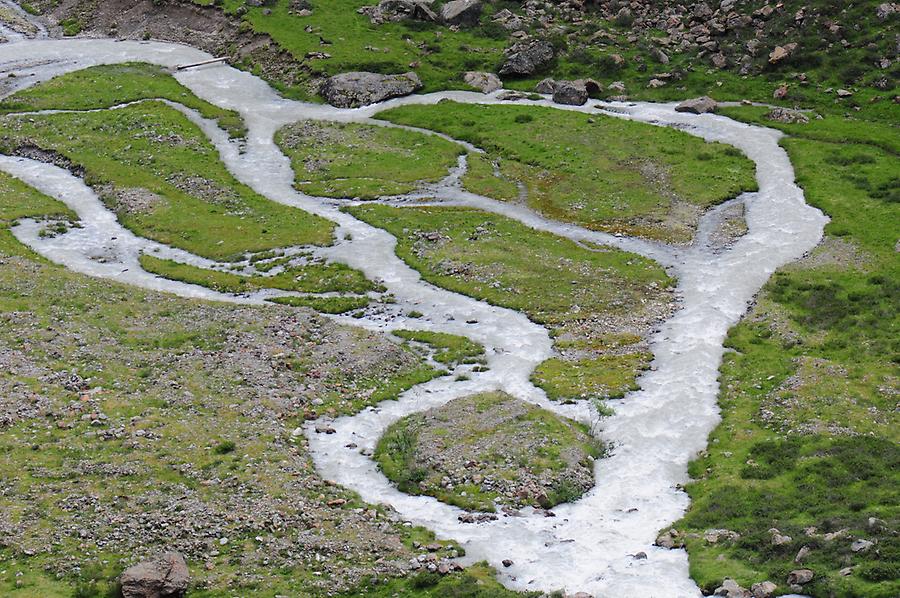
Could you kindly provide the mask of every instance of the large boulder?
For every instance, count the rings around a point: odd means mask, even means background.
[[[320,88],[320,93],[330,105],[342,108],[352,108],[371,104],[395,97],[409,95],[422,87],[421,79],[413,72],[403,74],[389,75],[367,72],[349,72],[333,76],[326,80]]]
[[[557,82],[551,78],[545,78],[538,83],[535,87],[535,92],[540,94],[544,94],[551,95],[555,90]]]
[[[587,88],[583,80],[576,80],[574,81],[556,81],[554,88],[552,98],[555,103],[569,105],[582,105],[586,103],[589,96]]]
[[[692,99],[681,102],[675,108],[676,112],[681,112],[697,114],[702,114],[715,112],[718,106],[716,101],[706,96]]]
[[[142,562],[129,568],[123,572],[120,579],[123,598],[180,598],[184,596],[189,584],[190,578],[188,567],[183,556],[174,552],[168,552],[155,559]]]
[[[466,84],[474,88],[478,89],[484,93],[491,93],[502,88],[502,82],[497,75],[492,73],[469,71],[464,74],[464,80]]]
[[[506,51],[506,59],[499,71],[501,75],[516,75],[523,76],[532,75],[548,66],[554,58],[554,50],[552,44],[543,40],[533,40],[517,43]]]
[[[441,20],[448,25],[467,26],[477,25],[481,16],[482,8],[482,4],[480,0],[452,0],[441,7]]]

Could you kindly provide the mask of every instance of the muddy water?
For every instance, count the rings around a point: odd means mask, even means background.
[[[338,211],[334,204],[293,191],[289,162],[272,141],[275,130],[303,117],[363,122],[385,106],[348,110],[281,100],[264,82],[227,66],[217,65],[176,74],[179,80],[202,98],[242,113],[250,132],[242,149],[211,123],[195,118],[218,148],[223,161],[238,179],[275,201],[305,209],[338,223],[338,242],[323,254],[361,270],[388,287],[403,312],[414,309],[426,315],[418,320],[370,318],[352,323],[382,329],[413,327],[461,334],[486,345],[490,370],[460,382],[446,377],[411,389],[396,401],[332,422],[336,435],[315,434],[312,424],[304,430],[321,475],[357,491],[365,501],[390,503],[403,517],[464,545],[468,561],[485,559],[497,567],[506,586],[519,589],[585,591],[598,596],[699,596],[699,590],[689,578],[686,553],[652,547],[656,532],[680,517],[689,502],[677,486],[686,481],[686,466],[718,421],[716,378],[726,332],[746,310],[750,299],[776,268],[799,257],[819,241],[826,218],[805,204],[787,156],[778,145],[779,133],[711,115],[695,116],[676,113],[670,104],[603,104],[615,116],[684,129],[690,133],[737,146],[756,163],[760,191],[743,197],[749,232],[725,251],[715,253],[704,244],[674,249],[640,240],[615,237],[548,220],[520,206],[498,202],[462,192],[452,177],[437,190],[441,198],[512,217],[530,226],[578,240],[610,244],[657,259],[678,276],[682,308],[653,335],[654,369],[640,379],[642,389],[615,403],[616,414],[606,422],[603,438],[616,444],[614,454],[596,465],[597,487],[575,503],[558,506],[552,519],[529,512],[483,524],[459,524],[459,510],[426,497],[413,497],[397,492],[363,453],[372,448],[386,426],[398,418],[480,390],[501,389],[565,415],[587,417],[583,409],[553,405],[527,379],[535,366],[552,354],[548,333],[520,314],[433,287],[394,255],[395,238]],[[86,274],[117,279],[143,287],[214,299],[234,299],[143,274],[123,276],[90,256],[98,246],[119,257],[132,270],[136,253],[145,242],[117,229],[111,236],[109,215],[82,184],[72,198],[73,181],[51,166],[4,158],[0,167],[75,207],[79,201],[93,207],[78,209],[85,228],[51,239],[41,239],[25,223],[15,231],[21,240],[51,259]],[[89,65],[137,60],[171,66],[208,59],[205,53],[178,45],[100,40],[36,40],[0,45],[0,68],[33,74],[30,82]],[[497,102],[494,98],[475,93],[453,92],[405,98],[386,104],[434,103],[446,97],[465,102]],[[515,562],[510,568],[500,566],[503,558]],[[573,109],[591,112],[597,109],[590,106]]]

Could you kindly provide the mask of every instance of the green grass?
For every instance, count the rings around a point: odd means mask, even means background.
[[[139,259],[143,269],[147,271],[169,279],[207,287],[220,292],[229,293],[246,293],[266,288],[309,293],[343,292],[360,294],[376,290],[375,285],[369,281],[358,271],[338,263],[327,263],[314,261],[308,264],[297,266],[289,266],[277,274],[268,276],[254,275],[249,276],[202,268],[152,256],[148,254],[142,254]]]
[[[165,68],[144,63],[124,63],[122,64],[95,66],[61,75],[35,86],[18,92],[0,102],[0,113],[52,110],[97,110],[146,99],[164,99],[181,104],[198,112],[205,118],[214,120],[233,137],[242,137],[247,133],[239,113],[220,108],[201,99],[179,83]]]
[[[436,362],[449,366],[454,366],[458,364],[485,364],[483,346],[470,340],[466,337],[445,333],[416,330],[398,330],[393,332],[394,335],[406,340],[429,345],[434,351],[433,358]]]
[[[58,153],[85,171],[84,180],[97,190],[108,207],[116,211],[121,223],[137,234],[211,259],[223,261],[237,258],[246,253],[293,245],[326,245],[332,241],[333,223],[300,210],[272,202],[236,181],[219,160],[218,154],[199,129],[177,111],[161,103],[149,102],[111,111],[28,116],[7,115],[0,118],[0,151],[11,154],[20,146],[33,145]],[[139,193],[151,198],[145,205],[130,206],[124,198],[129,193]]]
[[[663,290],[674,282],[653,262],[630,253],[608,248],[593,251],[561,237],[536,231],[507,218],[470,209],[444,208],[395,208],[379,205],[366,205],[347,209],[355,216],[396,236],[398,255],[435,285],[501,306],[524,312],[530,319],[549,327],[558,340],[557,346],[564,350],[575,344],[583,355],[598,357],[614,348],[620,353],[644,353],[627,347],[639,341],[639,336],[617,335],[608,330],[600,331],[594,322],[599,318],[614,320],[644,314],[655,305],[665,305],[669,300]],[[584,378],[581,359],[554,360],[543,369],[542,385],[558,393],[559,398],[575,399],[584,394],[601,396],[609,392],[612,377],[618,387],[631,387],[639,371],[644,368],[644,357],[619,358],[616,372],[595,371],[588,380]]]
[[[515,181],[503,176],[502,172],[496,174],[493,162],[483,154],[472,153],[467,157],[468,168],[462,180],[464,188],[474,193],[504,201],[512,201],[518,199],[520,194],[519,188]]]
[[[306,307],[322,313],[331,314],[343,314],[365,308],[369,305],[371,301],[368,297],[310,297],[277,297],[267,300],[273,303],[298,307]]]
[[[392,122],[430,129],[467,141],[487,151],[490,157],[501,160],[500,169],[507,180],[520,181],[528,188],[528,205],[549,217],[595,229],[683,242],[691,240],[697,222],[673,216],[673,196],[701,209],[756,188],[753,164],[737,150],[723,144],[707,142],[674,129],[657,127],[602,115],[589,115],[540,107],[517,106],[467,105],[446,101],[432,106],[407,106],[381,112],[378,117]],[[499,186],[497,198],[506,200],[516,197],[507,185],[501,185],[485,175],[483,166],[476,163],[476,172],[466,182],[472,191],[490,191]]]
[[[457,484],[450,488],[442,486],[442,478],[453,473],[438,466],[429,466],[420,452],[421,438],[427,434],[429,443],[439,439],[438,453],[462,454],[479,461],[478,472],[486,477],[516,481],[522,479],[524,474],[539,475],[543,472],[562,472],[572,466],[562,455],[563,450],[579,449],[585,456],[598,457],[602,451],[583,425],[557,416],[546,410],[528,404],[514,405],[515,399],[503,393],[493,392],[454,400],[448,405],[406,417],[389,426],[377,444],[374,456],[384,474],[405,493],[430,496],[467,510],[490,512],[496,511],[496,498],[506,505],[511,501],[492,490],[485,490],[475,483]],[[577,499],[583,491],[564,480],[547,494],[547,506]],[[494,446],[490,454],[475,454],[478,445]],[[446,423],[447,429],[440,428],[440,423]]]
[[[895,394],[900,349],[896,334],[900,311],[900,267],[895,249],[898,227],[896,129],[862,119],[844,120],[830,115],[805,125],[781,125],[764,120],[761,109],[729,109],[729,115],[782,128],[791,135],[781,142],[788,152],[808,201],[831,216],[824,243],[805,264],[790,265],[777,272],[761,293],[751,314],[731,331],[726,344],[735,351],[726,354],[721,371],[723,421],[711,436],[709,453],[690,465],[692,507],[677,527],[688,533],[724,527],[741,533],[739,541],[709,545],[700,538],[688,538],[692,576],[709,591],[729,575],[745,586],[768,578],[782,586],[788,572],[799,567],[793,560],[802,545],[811,550],[803,565],[815,571],[815,579],[803,592],[812,596],[888,598],[900,592],[897,565],[900,547],[893,531],[900,524],[898,426]],[[793,539],[783,546],[773,546],[767,530],[774,527]],[[829,541],[804,532],[811,525],[820,534],[846,529],[846,536]],[[852,553],[850,543],[861,538],[878,543],[868,552]],[[870,516],[886,521],[886,529],[868,524]],[[849,577],[837,574],[844,567],[853,567]]]
[[[576,398],[622,398],[627,392],[639,389],[635,379],[635,372],[647,369],[652,355],[645,353],[633,353],[624,355],[609,355],[588,359],[569,361],[556,358],[546,360],[536,368],[532,375],[531,379],[534,384],[544,389],[551,400],[570,400]]]
[[[425,183],[438,181],[447,175],[450,168],[456,166],[456,159],[461,151],[459,146],[438,137],[391,128],[360,124],[350,124],[304,121],[281,129],[276,136],[276,141],[291,161],[296,177],[295,187],[302,192],[314,196],[365,199],[408,193]]]

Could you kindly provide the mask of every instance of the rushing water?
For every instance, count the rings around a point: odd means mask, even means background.
[[[364,453],[371,450],[386,426],[401,417],[474,392],[496,388],[570,417],[587,418],[585,407],[553,405],[528,379],[534,367],[552,354],[548,332],[521,314],[428,285],[394,254],[395,238],[339,211],[333,203],[295,192],[289,161],[272,142],[275,131],[287,123],[307,118],[365,122],[384,107],[452,99],[464,102],[499,102],[495,97],[462,91],[406,97],[375,107],[350,110],[293,102],[279,97],[261,80],[225,65],[216,65],[176,73],[177,79],[205,100],[240,112],[250,131],[242,148],[213,124],[185,111],[210,137],[232,174],[271,200],[301,208],[336,222],[338,242],[319,254],[349,265],[382,282],[397,299],[399,310],[392,316],[340,320],[377,329],[420,328],[461,334],[485,345],[490,369],[461,380],[446,377],[415,387],[396,400],[332,422],[336,434],[316,434],[312,423],[303,430],[321,475],[358,492],[365,501],[390,503],[404,517],[464,546],[468,561],[485,559],[499,569],[502,583],[517,589],[584,591],[606,597],[699,596],[699,590],[689,577],[686,552],[653,547],[656,532],[681,517],[689,501],[678,486],[687,480],[686,467],[690,458],[705,447],[707,436],[718,421],[716,378],[726,332],[742,316],[756,292],[776,268],[801,256],[819,241],[826,217],[805,203],[776,131],[738,123],[720,116],[678,114],[670,104],[602,104],[614,116],[685,129],[689,133],[736,146],[757,164],[758,193],[744,195],[748,233],[724,251],[714,252],[706,243],[675,249],[637,239],[620,238],[549,220],[520,205],[495,201],[462,191],[452,175],[429,196],[501,214],[571,239],[609,244],[655,258],[679,279],[680,310],[653,335],[654,368],[640,379],[642,389],[613,404],[616,414],[605,422],[604,439],[615,444],[613,456],[596,462],[597,487],[576,502],[556,507],[554,518],[524,510],[521,517],[503,517],[490,523],[464,524],[457,521],[460,510],[427,497],[408,496],[396,490]],[[140,270],[136,260],[139,250],[155,250],[185,262],[200,259],[139,238],[121,228],[88,187],[64,170],[19,158],[1,158],[0,167],[76,209],[84,227],[53,238],[40,238],[36,223],[25,221],[13,231],[19,239],[50,259],[80,272],[190,297],[258,303],[262,297],[234,297],[155,277]],[[139,60],[171,67],[210,58],[204,52],[175,44],[102,40],[34,40],[0,45],[0,69],[18,73],[24,86],[60,73],[95,65]],[[426,317],[409,321],[399,314],[414,309]],[[701,229],[712,226],[714,211],[701,224]],[[597,112],[593,106],[564,109]],[[515,563],[507,569],[500,565],[505,558]],[[647,559],[632,557],[642,551]]]

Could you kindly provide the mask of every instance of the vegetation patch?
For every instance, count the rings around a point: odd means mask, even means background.
[[[604,452],[584,426],[513,398],[503,393],[494,392],[453,400],[443,406],[404,418],[389,427],[377,445],[375,458],[385,475],[406,493],[428,495],[468,510],[493,512],[498,507],[517,508],[528,505],[545,508],[576,499],[593,486],[593,460]]]
[[[483,346],[465,337],[446,333],[416,330],[397,330],[392,333],[398,337],[414,343],[424,344],[433,350],[432,360],[447,366],[453,366],[457,364],[485,364]]]
[[[498,160],[504,180],[521,182],[528,191],[528,205],[550,218],[579,224],[589,228],[688,243],[693,237],[701,209],[756,188],[753,163],[731,146],[707,142],[676,129],[650,126],[613,117],[529,106],[467,105],[444,100],[436,105],[405,106],[379,113],[379,117],[392,122],[434,130],[471,143],[487,151],[489,159]],[[464,181],[472,191],[496,191],[495,198],[506,200],[518,198],[509,187],[488,177],[476,160],[476,173]]]
[[[314,260],[306,264],[285,267],[270,275],[244,275],[225,271],[202,268],[166,259],[161,259],[148,254],[142,254],[139,259],[143,269],[149,272],[169,279],[207,287],[220,292],[229,293],[246,293],[268,288],[289,291],[313,293],[343,292],[360,294],[376,290],[376,287],[359,272],[339,263],[326,263],[321,260]]]
[[[538,366],[532,375],[532,382],[545,390],[550,400],[571,400],[575,398],[622,398],[627,392],[638,390],[634,372],[646,370],[653,354],[643,353],[632,353],[624,355],[606,355],[594,358],[568,361],[556,358],[547,360]]]
[[[370,125],[309,121],[303,121],[283,128],[276,134],[276,142],[290,159],[295,173],[295,188],[308,195],[341,198],[369,199],[407,193],[429,182],[436,182],[448,175],[449,169],[456,166],[457,157],[461,151],[458,145],[436,136],[417,133],[401,129]]]
[[[611,391],[611,373],[600,371],[586,378],[581,372],[585,361],[612,353],[632,356],[616,360],[615,387],[631,387],[638,372],[645,367],[646,352],[640,343],[654,321],[672,308],[671,280],[657,264],[639,256],[607,247],[593,250],[552,234],[536,231],[507,218],[470,209],[444,208],[396,208],[380,205],[369,205],[347,208],[356,217],[387,230],[398,238],[397,254],[433,284],[527,314],[534,321],[550,327],[562,357],[544,367],[540,382],[557,399],[575,399],[584,394],[603,397]]]
[[[85,182],[97,190],[105,204],[116,213],[121,223],[137,234],[215,260],[226,261],[239,258],[246,253],[288,246],[329,244],[333,237],[333,224],[322,218],[266,199],[235,180],[220,161],[217,152],[199,129],[176,110],[159,102],[147,102],[111,111],[23,116],[9,115],[0,118],[0,153],[27,155],[50,161],[60,156],[67,167],[84,172]]]
[[[233,137],[244,137],[246,129],[238,112],[221,108],[199,98],[181,84],[165,68],[145,63],[121,63],[123,64],[94,66],[61,75],[38,85],[18,92],[0,102],[0,113],[52,110],[97,110],[147,99],[165,99],[195,110],[205,118],[214,120]]]
[[[814,572],[813,581],[803,587],[804,595],[888,597],[900,593],[897,490],[900,478],[896,400],[898,351],[896,332],[900,311],[895,228],[884,224],[898,221],[898,205],[895,200],[897,154],[889,150],[897,130],[861,120],[851,122],[829,117],[799,126],[768,122],[756,108],[740,108],[728,113],[789,131],[782,143],[789,154],[808,201],[831,216],[822,246],[806,258],[777,272],[764,288],[750,314],[730,332],[721,373],[722,424],[712,433],[709,452],[691,464],[690,473],[696,479],[687,487],[693,505],[678,526],[690,551],[692,576],[710,592],[728,575],[746,587],[769,578],[787,593],[786,576],[792,569],[807,568]],[[731,540],[711,542],[703,535],[708,528],[725,528],[739,534]]]

